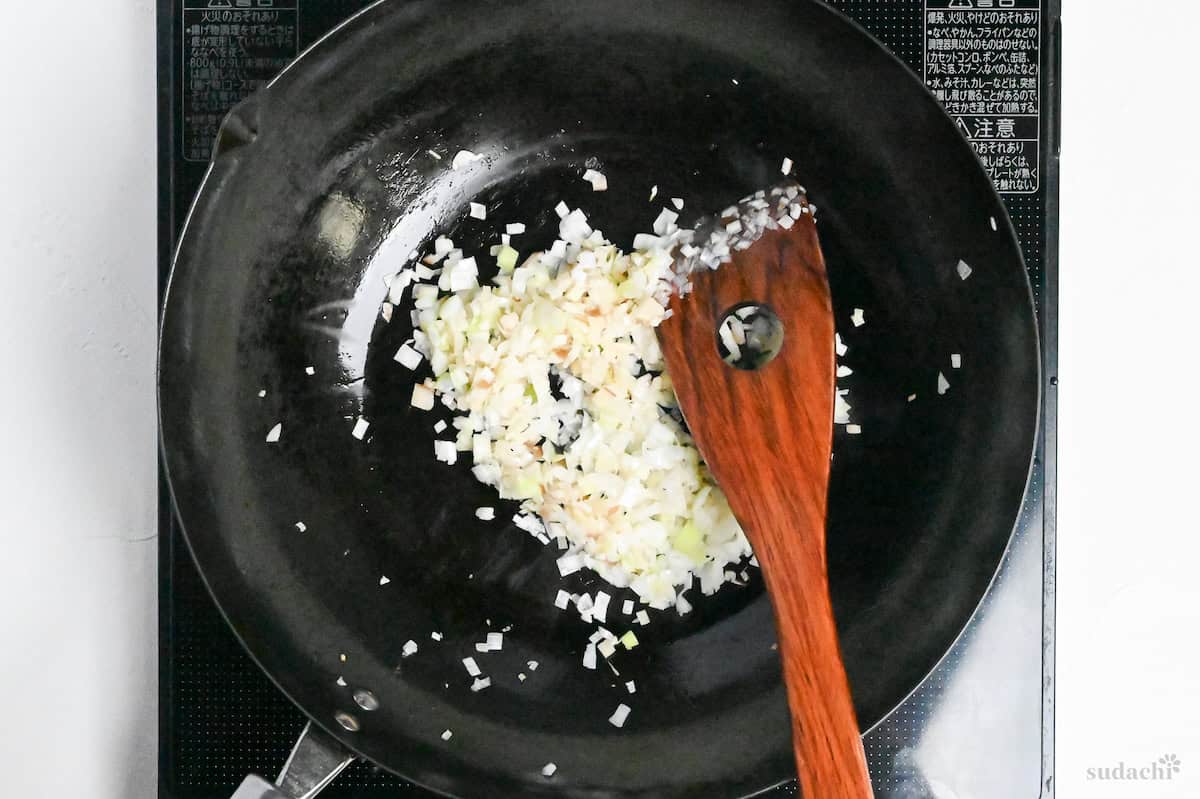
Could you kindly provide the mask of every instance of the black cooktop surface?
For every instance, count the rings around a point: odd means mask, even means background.
[[[829,4],[855,19],[923,77],[974,144],[1004,197],[1025,252],[1048,352],[1053,353],[1055,199],[1057,3],[1050,0],[828,0]],[[259,671],[239,645],[206,592],[172,517],[164,488],[160,523],[161,747],[160,796],[166,799],[226,799],[247,773],[276,775],[305,722],[303,715]],[[214,134],[225,112],[337,24],[370,3],[366,0],[159,0],[160,154],[160,287],[164,285],[174,243],[205,172]],[[972,641],[968,633],[919,690],[866,737],[866,747],[878,796],[913,799],[935,795],[915,764],[918,741],[936,710],[955,707],[945,694],[948,679]],[[1027,509],[997,586],[1030,584],[1025,600],[1052,596],[1052,514],[1042,513],[1046,486],[1053,486],[1053,437],[1040,449]],[[1031,786],[1045,782],[1050,745],[1045,674],[1052,674],[1048,632],[1011,643],[1029,648],[1024,680],[1041,705],[1027,713],[1027,737],[1041,740],[1041,746],[998,753],[1016,784],[1015,773],[1028,774]],[[433,797],[430,793],[362,762],[352,766],[322,795],[342,799],[390,796]],[[1052,602],[1036,604],[1040,610],[1026,613],[1025,626],[1042,631],[1052,619]],[[1026,39],[1021,58],[1008,58],[1014,48],[1003,43]],[[772,791],[770,796],[796,796],[794,784]],[[1046,415],[1047,433],[1053,433],[1052,406]],[[1016,558],[1024,545],[1035,557]]]

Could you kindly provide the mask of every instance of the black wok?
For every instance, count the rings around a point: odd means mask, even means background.
[[[829,559],[834,604],[859,720],[873,726],[910,692],[946,652],[984,595],[1006,548],[1027,482],[1039,408],[1038,345],[1030,287],[1005,210],[969,147],[918,80],[864,32],[819,2],[478,2],[379,3],[333,33],[228,119],[177,255],[163,319],[159,386],[162,439],[173,496],[193,554],[214,597],[249,652],[287,695],[348,748],[415,782],[454,796],[735,797],[760,791],[792,776],[788,718],[762,583],[727,587],[683,619],[664,615],[638,634],[643,645],[619,660],[620,677],[579,665],[588,627],[554,607],[557,555],[511,525],[503,503],[471,477],[469,458],[452,468],[433,462],[433,415],[409,408],[412,374],[391,361],[411,328],[404,308],[389,326],[379,319],[385,276],[442,232],[470,248],[484,248],[505,221],[525,221],[522,251],[551,242],[558,200],[581,207],[619,244],[648,228],[666,197],[685,197],[684,222],[776,180],[783,157],[791,157],[817,206],[839,323],[855,374],[846,381],[862,436],[837,435],[830,501]],[[461,663],[486,632],[509,626],[503,652],[479,657],[494,685],[476,694]],[[594,195],[579,176],[588,165],[602,169],[612,188]],[[457,173],[448,164],[460,148],[486,157]],[[480,198],[490,209],[487,224],[467,219],[467,201]],[[634,707],[623,731],[606,722],[619,701]],[[350,435],[360,414],[372,422],[365,442]],[[474,509],[497,504],[497,522],[479,522]],[[379,704],[368,712],[352,698],[365,688]],[[594,576],[574,575],[568,590],[596,584]],[[944,397],[935,392],[939,369],[953,385]],[[278,445],[263,440],[277,421],[284,425]],[[848,322],[855,307],[866,309],[865,327]],[[965,282],[955,270],[961,258],[974,270]],[[421,651],[404,659],[401,647],[412,638]],[[552,780],[540,775],[549,760],[560,768]],[[334,719],[351,713],[353,733]]]

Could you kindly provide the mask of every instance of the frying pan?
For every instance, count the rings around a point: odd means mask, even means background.
[[[452,468],[433,461],[434,414],[409,407],[413,374],[391,360],[412,329],[405,307],[383,322],[384,277],[444,233],[468,250],[486,250],[504,222],[524,221],[523,253],[550,244],[559,200],[581,207],[618,244],[649,227],[665,198],[685,198],[684,224],[776,180],[783,157],[791,157],[817,206],[838,320],[855,374],[844,381],[862,436],[837,435],[830,492],[829,569],[840,638],[860,722],[872,727],[913,690],[953,643],[985,593],[1007,546],[1029,474],[1039,407],[1039,351],[1031,291],[1008,216],[970,148],[917,78],[859,28],[815,0],[607,2],[397,2],[373,5],[327,37],[227,119],[177,253],[163,316],[159,384],[161,435],[172,495],[192,553],[217,604],[258,665],[339,745],[434,791],[457,797],[738,797],[761,791],[792,776],[788,719],[767,598],[756,574],[708,599],[691,592],[692,614],[660,614],[638,633],[642,645],[614,661],[621,675],[580,666],[589,627],[552,604],[558,589],[596,590],[595,575],[558,576],[556,554],[510,524],[513,509],[472,478],[468,457]],[[475,655],[493,684],[476,694],[461,659]],[[595,194],[578,176],[590,166],[607,174],[610,190]],[[474,644],[505,629],[503,651],[480,656]],[[624,730],[606,721],[621,701],[634,708]],[[456,171],[449,164],[460,149],[484,156]],[[469,199],[488,206],[487,223],[467,217]],[[371,422],[363,441],[350,434],[360,415]],[[475,519],[479,506],[497,506],[496,522]],[[952,384],[944,397],[936,391],[939,370]],[[854,308],[865,309],[866,326],[849,323]],[[615,609],[632,595],[613,589]],[[278,444],[264,439],[281,422]]]

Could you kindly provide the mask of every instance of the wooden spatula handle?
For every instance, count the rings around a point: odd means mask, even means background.
[[[796,762],[805,799],[871,799],[872,791],[829,598],[825,550],[826,507],[831,454],[835,381],[834,326],[828,280],[812,217],[806,213],[791,230],[773,230],[721,268],[692,275],[693,294],[671,299],[672,316],[658,328],[668,373],[696,443],[752,545],[762,569],[775,610],[780,649],[792,717]],[[728,311],[748,302],[771,309],[785,328],[778,356],[757,370],[745,371],[726,365],[716,346],[717,328]]]
[[[870,799],[873,795],[849,687],[842,663],[825,573],[823,552],[811,551],[806,556],[821,564],[820,568],[799,570],[774,568],[763,569],[779,630],[779,644],[792,720],[794,749],[803,796],[807,799]],[[754,538],[758,551],[778,536],[759,533]],[[760,553],[760,563],[774,560],[773,553],[764,561]]]

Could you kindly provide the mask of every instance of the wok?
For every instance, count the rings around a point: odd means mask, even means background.
[[[828,564],[841,643],[860,722],[872,727],[912,691],[954,642],[989,586],[1008,543],[1028,479],[1039,410],[1039,350],[1030,286],[1006,211],[970,148],[917,78],[858,27],[817,1],[431,2],[380,2],[335,31],[227,118],[177,253],[162,321],[159,387],[161,437],[173,499],[192,553],[215,600],[253,658],[313,721],[350,751],[435,791],[458,797],[734,797],[754,794],[792,776],[789,725],[767,598],[758,577],[694,601],[694,613],[659,615],[613,673],[579,665],[589,628],[552,605],[557,589],[595,590],[595,576],[558,577],[555,547],[544,547],[511,524],[512,509],[472,478],[468,457],[452,468],[433,461],[434,415],[408,406],[413,375],[391,359],[412,328],[404,307],[388,325],[379,318],[385,278],[441,233],[484,253],[503,223],[523,220],[522,253],[550,245],[558,200],[580,207],[620,245],[649,227],[666,197],[685,198],[684,224],[776,180],[783,157],[791,157],[817,206],[838,321],[855,374],[845,381],[862,436],[837,431],[829,507]],[[494,685],[475,694],[461,662],[487,634],[509,627],[502,652],[478,657]],[[590,166],[607,174],[610,190],[595,194],[578,176]],[[624,730],[606,722],[620,701],[634,708]],[[461,148],[484,156],[461,170],[448,165]],[[469,199],[487,204],[488,222],[468,218]],[[350,435],[359,415],[371,421],[365,441]],[[496,522],[480,522],[475,508],[497,505]],[[849,323],[854,308],[865,309],[866,326]],[[974,270],[967,281],[955,269],[961,259]],[[939,370],[952,388],[937,395]],[[263,440],[281,422],[279,443]]]

